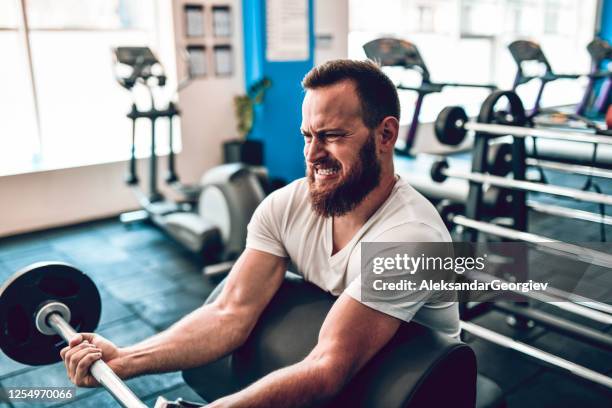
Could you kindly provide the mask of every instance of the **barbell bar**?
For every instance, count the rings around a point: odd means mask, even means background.
[[[103,360],[99,359],[92,364],[90,368],[91,375],[125,408],[145,408],[147,407],[127,386]],[[53,311],[45,310],[49,304],[39,310],[37,317],[37,321],[46,322],[46,326],[50,328],[53,332],[58,334],[69,344],[70,340],[78,334],[71,325],[58,313]]]
[[[547,237],[494,224],[487,222],[475,220],[461,215],[453,215],[451,223],[457,225],[511,240],[527,242],[546,252],[556,254],[583,262],[611,269],[612,267],[612,255],[604,252],[557,240]]]
[[[599,214],[588,211],[542,203],[528,199],[527,206],[529,209],[542,214],[552,215],[575,220],[579,220],[597,223],[598,224],[612,225],[612,217],[604,214]]]
[[[572,294],[549,286],[544,293],[535,291],[533,292],[524,292],[517,290],[507,289],[510,291],[526,298],[549,304],[554,307],[588,319],[597,322],[607,325],[612,324],[612,315],[609,310],[610,306],[597,301]],[[496,280],[505,283],[511,283],[499,277],[487,273],[474,270],[470,270],[465,273],[466,277],[473,280],[478,281],[490,282]],[[572,297],[580,298],[583,302],[579,303],[575,302]]]
[[[430,175],[435,182],[444,182],[448,177],[462,179],[477,183],[484,184],[509,189],[541,193],[570,198],[575,200],[600,204],[612,205],[612,195],[580,190],[572,188],[553,185],[549,185],[521,180],[517,180],[489,174],[470,172],[466,172],[450,169],[447,160],[438,160],[432,166]]]
[[[612,178],[612,171],[596,167],[591,166],[579,165],[564,163],[532,158],[527,158],[525,163],[529,166],[540,167],[544,169],[553,170],[566,173],[603,178]]]
[[[529,345],[472,323],[461,320],[461,329],[473,335],[503,347],[515,350],[538,360],[543,361],[554,366],[568,371],[577,376],[602,385],[608,388],[612,388],[612,379],[606,375],[595,371]]]
[[[608,136],[595,134],[557,130],[552,130],[518,126],[474,122],[468,120],[468,116],[463,108],[459,106],[450,106],[443,109],[438,115],[434,126],[436,137],[440,143],[448,145],[457,145],[463,142],[469,130],[477,132],[503,136],[510,135],[517,137],[534,137],[551,140],[581,142],[595,144],[603,144],[612,145],[612,137]]]

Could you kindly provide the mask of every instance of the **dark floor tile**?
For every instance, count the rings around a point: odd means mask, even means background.
[[[77,264],[84,268],[102,265],[110,265],[130,259],[129,253],[122,249],[111,246],[101,239],[97,238],[91,242],[81,242],[80,244],[68,245],[59,249]]]
[[[135,228],[125,229],[121,232],[117,231],[114,235],[107,235],[108,241],[112,246],[132,251],[136,251],[144,248],[145,250],[152,245],[167,244],[168,237],[166,236],[160,231],[151,227],[144,227],[142,228]]]
[[[603,372],[607,371],[612,365],[612,354],[601,349],[587,344],[567,336],[550,331],[544,335],[539,337],[533,341],[526,341],[535,347],[575,363],[579,364],[596,371]]]
[[[81,270],[93,279],[97,283],[105,283],[111,281],[123,280],[138,276],[144,276],[146,270],[140,265],[130,259],[128,260],[110,263],[106,263],[90,264],[84,263],[79,260],[72,262],[73,265]]]
[[[7,357],[4,353],[0,353],[0,379],[9,376],[24,372],[33,369],[33,367],[21,364]]]
[[[149,407],[153,407],[158,396],[163,396],[168,400],[172,401],[180,397],[190,401],[201,402],[202,400],[193,390],[182,382],[182,378],[179,380],[176,373],[159,375],[145,376],[129,380],[126,382],[130,388]],[[60,406],[68,408],[88,408],[111,407],[118,406],[117,403],[109,393],[102,389],[98,389],[95,393],[90,394],[85,397]],[[153,389],[157,386],[161,386],[163,388]]]
[[[562,373],[549,371],[548,370],[536,376],[523,384],[513,392],[507,396],[508,408],[566,408],[610,408],[612,399],[612,392],[605,390],[601,387]]]
[[[150,229],[154,227],[143,223],[124,224],[119,221],[119,217],[115,217],[102,221],[97,225],[96,224],[95,233],[98,235],[105,238],[111,238],[124,233],[131,230],[144,229]]]
[[[194,310],[203,304],[204,300],[201,296],[181,290],[174,290],[174,291],[163,293],[157,296],[148,297],[137,302],[132,305],[133,310],[142,318],[146,320],[158,330],[163,330],[178,320],[185,315]]]
[[[25,252],[45,250],[49,249],[50,245],[45,239],[41,238],[40,234],[35,233],[33,234],[28,234],[5,238],[0,238],[0,260],[17,256]]]
[[[2,379],[2,384],[5,388],[10,387],[74,387],[74,385],[69,381],[64,364],[60,362],[55,364],[39,367],[21,374]],[[37,407],[46,408],[50,406],[49,402],[23,402],[21,403],[12,403],[16,407]],[[80,398],[95,391],[87,388],[76,388],[76,398]]]
[[[478,371],[494,381],[505,391],[510,391],[520,384],[540,371],[542,367],[536,363],[526,359],[524,356],[517,352],[479,339],[472,338],[467,342],[474,350],[477,357]]]
[[[135,316],[133,311],[122,303],[118,301],[105,290],[101,290],[102,306],[102,312],[98,328],[98,330],[102,329],[119,321]]]
[[[29,250],[24,252],[17,253],[8,257],[4,257],[2,260],[4,267],[10,271],[11,275],[24,268],[32,264],[39,262],[67,262],[71,261],[64,254],[49,247],[41,247],[43,248]]]
[[[171,373],[158,374],[150,375],[146,375],[130,379],[126,383],[136,395],[143,399],[162,394],[162,396],[164,392],[184,383],[182,376],[180,372],[173,372]]]
[[[203,399],[194,391],[187,385],[181,385],[175,388],[159,394],[155,394],[153,397],[149,398],[144,401],[147,406],[154,406],[156,400],[159,395],[170,401],[173,401],[179,398],[182,398],[187,401],[199,403],[204,403]]]
[[[166,259],[160,259],[147,270],[149,270],[164,276],[173,277],[177,277],[191,275],[197,275],[201,276],[202,268],[201,264],[183,256],[173,256]]]
[[[0,263],[0,285],[16,272],[12,270],[6,266],[4,264],[1,260]]]
[[[535,327],[531,329],[524,329],[516,328],[507,323],[507,319],[509,315],[495,310],[489,312],[472,320],[472,322],[479,325],[509,337],[519,340],[523,340],[529,338],[534,338],[545,333],[545,330],[539,327]]]
[[[83,408],[90,408],[113,407],[119,406],[113,397],[106,390],[102,389],[95,389],[93,392],[83,395],[68,402],[60,403],[54,407]]]
[[[157,333],[146,322],[136,318],[134,319],[120,322],[103,328],[98,331],[99,334],[121,347],[131,345],[151,336]]]
[[[114,280],[103,285],[114,297],[123,302],[133,303],[141,299],[152,296],[154,297],[163,292],[179,289],[178,285],[173,279],[155,274],[152,273],[128,278],[124,280]]]
[[[218,279],[212,279],[205,277],[200,273],[196,274],[185,274],[179,277],[175,278],[175,282],[185,291],[199,296],[205,300],[212,291],[218,284]]]
[[[170,239],[153,244],[145,248],[140,248],[131,252],[131,256],[143,264],[152,267],[157,266],[172,259],[179,258],[194,260],[197,260],[194,254],[190,252],[185,248],[181,246],[176,242]]]

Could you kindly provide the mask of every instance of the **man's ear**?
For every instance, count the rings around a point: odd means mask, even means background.
[[[389,116],[385,117],[378,127],[378,132],[381,136],[379,146],[382,152],[393,151],[396,142],[398,137],[399,129],[399,122],[395,117]]]

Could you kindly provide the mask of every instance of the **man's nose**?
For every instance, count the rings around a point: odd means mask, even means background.
[[[308,163],[313,163],[322,158],[326,155],[324,147],[324,143],[317,137],[313,137],[310,143],[305,146],[305,156]]]

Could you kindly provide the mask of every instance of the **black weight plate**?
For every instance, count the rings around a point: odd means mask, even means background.
[[[512,170],[512,145],[508,143],[497,143],[489,146],[488,157],[488,163],[489,173],[494,175],[505,176]]]
[[[430,174],[431,178],[434,182],[439,183],[443,182],[448,178],[443,172],[450,166],[446,160],[439,160],[434,162],[430,170]]]
[[[467,115],[463,108],[456,106],[448,106],[441,111],[437,117],[434,126],[435,134],[439,142],[446,145],[456,146],[463,142],[467,133],[463,126],[458,126],[457,122],[466,123],[468,119]]]
[[[478,118],[478,123],[486,123],[513,126],[525,126],[527,123],[527,118],[524,107],[520,98],[514,91],[494,91],[485,100],[481,106]],[[505,98],[507,102],[506,110],[496,110],[498,103]]]
[[[451,232],[454,226],[452,219],[455,215],[459,215],[464,214],[465,210],[465,204],[453,202],[447,199],[443,199],[436,207],[440,215],[448,230]]]
[[[59,335],[50,336],[40,333],[35,326],[35,316],[41,306],[51,301],[57,301],[64,304],[70,309],[71,315],[70,325],[78,332],[90,332],[95,330],[99,321],[101,312],[101,302],[99,293],[93,281],[81,271],[70,265],[64,263],[46,262],[31,265],[17,272],[0,287],[0,349],[9,357],[18,362],[29,365],[43,365],[53,363],[61,360],[59,352],[66,344]]]

